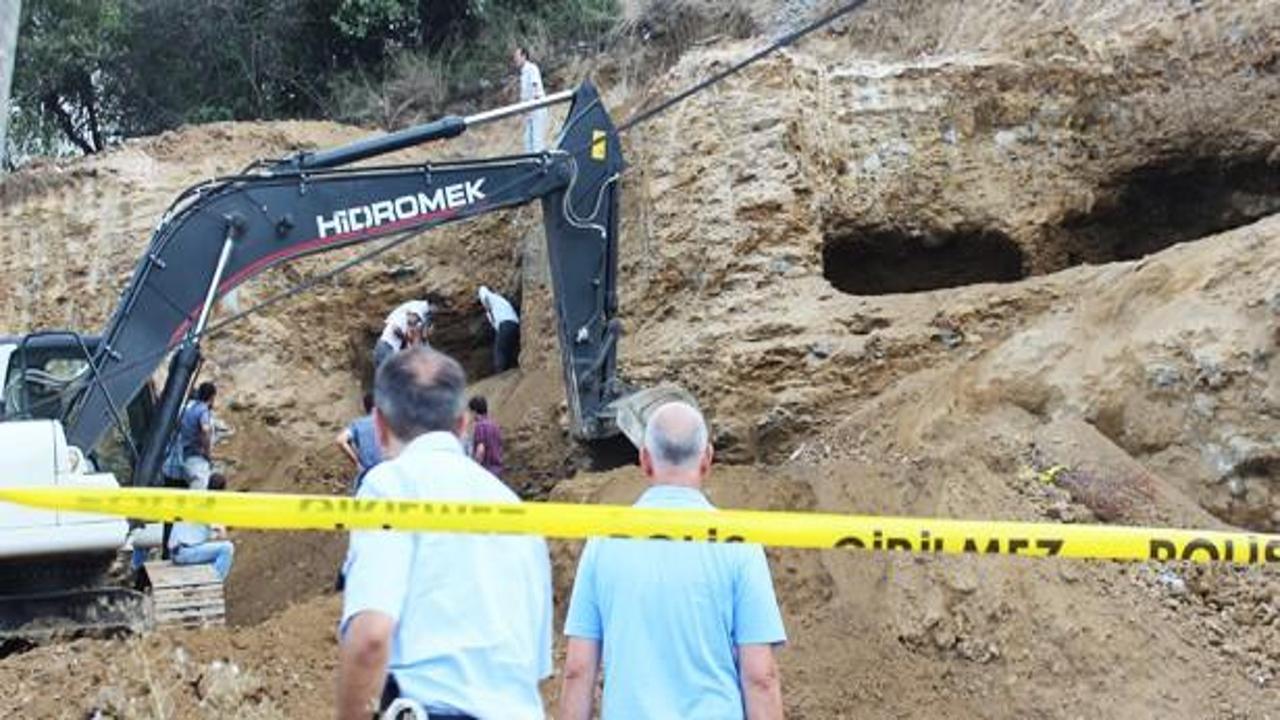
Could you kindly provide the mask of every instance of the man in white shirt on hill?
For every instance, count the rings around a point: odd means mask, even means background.
[[[541,98],[545,96],[540,68],[530,58],[526,48],[517,45],[513,53],[513,61],[520,75],[520,101],[524,102]],[[545,148],[548,119],[548,110],[544,107],[525,114],[523,122],[523,140],[525,153],[539,153]]]
[[[478,291],[479,300],[485,310],[487,318],[494,330],[495,340],[493,358],[494,372],[499,373],[518,366],[520,347],[520,338],[519,317],[513,305],[505,298],[482,285]]]

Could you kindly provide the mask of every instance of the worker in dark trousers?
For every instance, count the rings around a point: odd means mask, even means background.
[[[520,349],[520,335],[519,318],[512,304],[502,296],[492,291],[486,286],[481,286],[478,292],[479,300],[485,310],[487,318],[495,333],[495,340],[493,358],[494,372],[499,373],[518,366]]]

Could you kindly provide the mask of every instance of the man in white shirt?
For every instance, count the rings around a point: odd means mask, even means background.
[[[374,367],[375,371],[389,356],[406,348],[426,343],[426,338],[430,330],[431,322],[431,311],[429,302],[425,300],[416,300],[403,303],[392,311],[386,318],[383,330],[374,348]]]
[[[495,331],[495,340],[493,358],[494,372],[499,373],[518,366],[520,343],[519,318],[512,304],[502,296],[481,285],[478,291],[479,300],[485,310],[487,319]]]
[[[469,718],[538,719],[545,717],[538,682],[550,675],[552,605],[549,554],[543,538],[528,536],[362,531],[352,532],[340,633],[338,716],[341,720],[368,720],[374,708],[412,702],[425,709],[433,720]],[[433,502],[519,503],[519,498],[500,481],[464,454],[458,436],[464,424],[465,373],[455,360],[428,348],[412,348],[389,357],[376,373],[374,423],[385,461],[368,471],[357,497],[363,500],[393,498]]]
[[[540,69],[530,58],[526,48],[517,45],[513,53],[513,61],[520,75],[520,101],[525,102],[541,98],[545,96]],[[523,138],[525,153],[540,153],[545,148],[548,117],[548,109],[543,107],[525,114],[523,122]]]

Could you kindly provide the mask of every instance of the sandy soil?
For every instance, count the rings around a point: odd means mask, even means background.
[[[763,63],[629,135],[622,247],[623,375],[638,385],[675,381],[694,392],[711,417],[721,460],[708,492],[723,507],[1280,530],[1280,145],[1279,17],[1272,2],[914,2],[870,3],[865,17]],[[791,641],[781,656],[790,717],[1266,718],[1280,715],[1280,575],[1275,570],[770,550],[769,554]],[[628,503],[642,488],[636,473],[617,452],[580,447],[568,439],[536,213],[527,208],[435,232],[210,342],[206,374],[225,388],[221,416],[234,432],[220,449],[237,489],[342,493],[350,471],[330,440],[358,408],[370,341],[388,305],[428,293],[442,305],[446,350],[483,359],[486,346],[472,292],[481,281],[521,299],[525,336],[521,370],[476,380],[508,434],[512,485],[531,498]],[[239,533],[238,565],[228,585],[231,628],[54,644],[0,659],[0,717],[34,717],[325,717],[330,709],[337,599],[329,591],[345,539],[334,534]],[[207,125],[134,142],[98,158],[30,167],[0,184],[0,321],[7,332],[42,327],[96,328],[105,320],[154,220],[182,186],[257,158],[350,140],[362,131],[325,123]],[[594,64],[618,113],[702,77],[760,42],[723,37],[688,49],[670,69],[647,78],[623,60]],[[307,261],[252,282],[237,298],[243,306],[349,256],[350,251]],[[511,146],[512,128],[487,127],[415,157],[472,156]],[[743,25],[766,35],[813,4],[758,2]],[[579,544],[554,543],[558,609],[562,613]],[[1059,463],[1072,469],[1053,485],[1034,480],[1035,471]]]

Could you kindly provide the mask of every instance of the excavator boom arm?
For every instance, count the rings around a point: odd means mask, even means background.
[[[569,401],[576,436],[599,437],[614,431],[601,417],[615,390],[613,379],[616,338],[616,278],[617,178],[624,164],[615,129],[594,88],[586,82],[575,91],[558,147],[545,153],[460,162],[380,167],[340,167],[343,163],[397,150],[417,142],[460,134],[460,119],[450,118],[413,130],[277,163],[255,173],[218,180],[187,192],[157,229],[104,333],[93,361],[92,379],[63,418],[69,443],[89,451],[154,372],[168,350],[179,348],[201,322],[210,302],[271,267],[301,257],[409,231],[420,231],[478,214],[541,199]],[[152,442],[166,440],[168,426]]]

